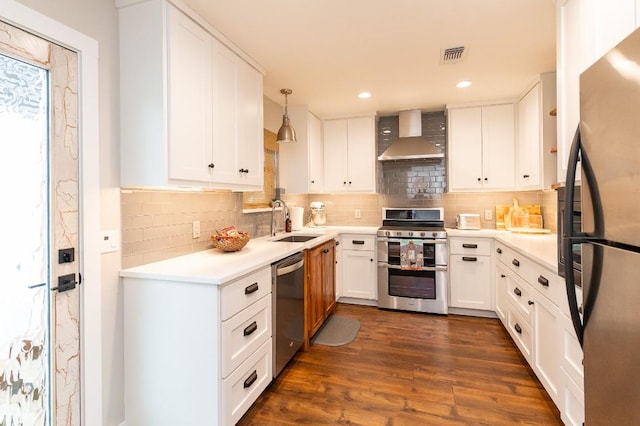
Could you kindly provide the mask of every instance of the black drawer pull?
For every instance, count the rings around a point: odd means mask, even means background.
[[[515,295],[516,294],[519,298],[522,294],[522,293],[520,289],[516,287],[515,287],[513,291]]]
[[[520,327],[518,323],[517,322],[514,326],[515,331],[520,334],[522,334],[522,328]]]
[[[501,248],[497,248],[496,251],[499,255],[500,254],[502,253],[502,249]]]
[[[477,257],[462,257],[462,260],[466,262],[475,262],[477,261]]]
[[[257,282],[256,282],[245,288],[245,294],[247,295],[255,292],[258,291],[259,287]]]
[[[506,275],[502,274],[499,276],[502,278],[506,278]]]
[[[478,248],[477,244],[473,244],[465,243],[461,245],[463,246],[461,247],[466,248],[470,248],[474,249]]]
[[[534,305],[534,302],[530,300],[528,301],[528,305]]]
[[[543,276],[539,276],[537,280],[540,285],[547,287],[549,286],[549,281]]]
[[[365,241],[363,240],[352,240],[352,244],[357,245],[364,245],[365,243]]]
[[[258,377],[257,372],[255,369],[251,374],[244,382],[244,388],[248,388],[249,387],[256,381]]]
[[[515,259],[513,259],[512,262],[513,265],[517,267],[521,266],[520,265],[520,264],[519,260]]]
[[[244,336],[248,336],[250,335],[257,330],[257,322],[255,321],[245,328],[243,332]]]

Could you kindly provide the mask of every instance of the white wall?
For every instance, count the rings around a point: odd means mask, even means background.
[[[120,229],[119,158],[119,86],[118,19],[114,0],[17,0],[22,4],[41,13],[98,41],[99,45],[99,139],[94,143],[99,144],[101,197],[100,195],[101,229]],[[83,285],[102,285],[103,377],[103,426],[118,425],[124,421],[123,381],[122,318],[122,299],[119,291],[118,280],[121,258],[120,251],[101,255],[102,278],[100,283],[87,282]]]
[[[269,98],[263,96],[264,124],[264,128],[272,132],[277,134],[278,131],[282,123],[283,111],[283,107]]]

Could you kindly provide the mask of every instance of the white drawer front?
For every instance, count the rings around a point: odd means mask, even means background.
[[[239,312],[246,307],[254,303],[266,295],[271,293],[271,269],[269,266],[239,279],[221,288],[221,316],[223,321],[229,318]]]
[[[375,248],[376,240],[376,236],[372,235],[360,235],[355,234],[351,235],[343,235],[340,240],[342,244],[342,250],[360,250],[373,251]]]
[[[507,294],[512,303],[515,308],[527,323],[531,323],[532,313],[533,311],[531,302],[533,301],[531,293],[531,287],[518,277],[513,275],[508,276],[507,290]]]
[[[532,354],[532,347],[533,339],[531,326],[514,310],[510,310],[508,316],[508,330],[516,344],[525,358],[531,366]]]
[[[222,377],[225,378],[236,368],[267,339],[272,336],[272,331],[271,327],[272,319],[271,311],[272,307],[271,295],[267,295],[258,301],[222,323]]]
[[[449,254],[474,255],[491,255],[491,247],[492,239],[488,238],[456,238],[449,238]]]
[[[532,287],[544,295],[566,315],[570,315],[568,305],[565,283],[564,279],[555,273],[548,270],[531,261],[528,260],[521,265],[523,278],[532,285]]]
[[[227,425],[235,425],[242,416],[272,380],[272,339],[270,338],[228,377],[222,380],[222,405],[224,412],[224,420],[222,424]]]

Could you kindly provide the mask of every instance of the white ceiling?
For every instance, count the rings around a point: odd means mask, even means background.
[[[555,71],[555,0],[184,0],[197,12],[265,68],[264,91],[266,96],[280,104],[284,104],[284,96],[279,93],[281,88],[292,88],[289,104],[305,104],[318,115],[323,116],[377,112],[383,115],[409,109],[442,110],[444,105],[518,97],[540,72]],[[469,45],[467,59],[460,64],[440,65],[440,49],[460,45]],[[473,80],[472,87],[459,90],[454,84],[463,79]],[[365,89],[374,95],[368,100],[359,100],[356,95]]]

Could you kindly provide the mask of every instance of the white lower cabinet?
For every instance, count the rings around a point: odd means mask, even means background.
[[[451,237],[449,241],[449,307],[491,311],[494,310],[491,264],[491,250],[492,238],[461,238]]]
[[[232,425],[236,423],[272,380],[272,333],[271,268],[267,266],[226,284],[217,285],[198,282],[123,277],[124,306],[125,417],[127,424],[163,426],[182,425]]]
[[[376,235],[346,234],[340,237],[341,256],[339,262],[341,265],[339,269],[341,274],[341,291],[340,296],[345,300],[356,299],[351,301],[357,304],[360,299],[363,303],[367,301],[373,302],[377,300],[377,266],[375,249]]]
[[[499,242],[496,242],[495,259],[496,301],[496,313],[542,384],[560,411],[564,424],[581,425],[584,420],[584,409],[582,352],[567,312],[566,292],[564,288],[564,280],[552,271]]]

